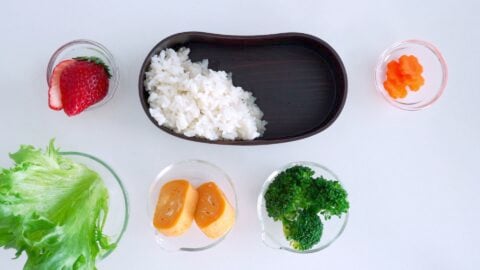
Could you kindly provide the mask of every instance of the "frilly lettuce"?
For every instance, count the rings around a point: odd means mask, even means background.
[[[115,247],[103,233],[103,229],[108,211],[108,191],[99,175],[85,166],[77,163],[60,154],[52,140],[46,151],[29,146],[21,146],[20,150],[10,155],[15,164],[11,169],[1,169],[0,174],[0,247],[16,249],[18,257],[24,252],[29,256],[23,269],[47,270],[64,269],[96,269],[95,264],[97,258],[109,252]]]

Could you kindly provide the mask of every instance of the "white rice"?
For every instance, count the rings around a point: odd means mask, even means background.
[[[190,137],[200,137],[212,140],[224,139],[229,140],[252,140],[260,136],[264,133],[267,122],[262,119],[263,113],[255,103],[255,98],[251,93],[233,85],[231,77],[224,71],[215,71],[208,68],[208,60],[192,63],[188,56],[190,49],[181,47],[177,52],[172,49],[167,49],[152,57],[150,67],[146,74],[145,87],[149,94],[150,115],[161,125],[171,129],[175,132]]]

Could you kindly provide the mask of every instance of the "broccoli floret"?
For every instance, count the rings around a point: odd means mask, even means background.
[[[333,216],[340,216],[348,211],[349,207],[349,203],[347,199],[347,193],[345,189],[341,186],[340,182],[327,180],[323,176],[312,180],[311,187],[307,191],[307,195],[309,204],[306,208],[312,209],[314,211],[323,215],[326,220],[330,219]]]
[[[311,179],[314,173],[310,168],[301,166],[295,166],[279,173],[269,186],[265,194],[266,208],[268,215],[276,221],[286,218],[293,219],[296,215],[298,210],[304,207],[307,202],[304,192],[311,183]]]
[[[323,229],[323,225],[319,217],[316,212],[309,210],[301,210],[295,220],[289,220],[285,219],[282,221],[283,225],[283,229],[287,240],[289,240],[291,245],[294,249],[301,250],[301,251],[310,249],[316,244],[320,241],[322,235]]]
[[[285,235],[295,249],[304,250],[312,248],[315,244],[319,242],[323,230],[323,226],[318,214],[320,214],[327,220],[334,216],[340,216],[344,213],[348,213],[349,204],[347,197],[347,193],[338,181],[328,180],[322,177],[314,178],[314,171],[308,167],[300,166],[294,166],[278,174],[269,186],[265,194],[266,208],[268,215],[276,221],[282,221]]]

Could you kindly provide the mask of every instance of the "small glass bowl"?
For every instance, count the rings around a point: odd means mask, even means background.
[[[118,244],[122,237],[127,227],[129,216],[129,210],[127,193],[119,177],[106,163],[95,157],[84,153],[76,152],[61,152],[60,154],[74,161],[84,165],[98,173],[104,182],[109,192],[109,210],[103,232],[110,237],[110,241],[118,247]],[[6,266],[2,261],[2,269],[22,269],[26,261],[27,256],[24,252],[20,257],[6,262]],[[106,259],[115,249],[103,254],[98,257],[97,262]]]
[[[112,75],[109,82],[109,88],[106,96],[100,101],[85,109],[89,110],[97,108],[106,103],[113,97],[117,89],[119,81],[119,71],[113,56],[106,47],[97,42],[84,39],[79,39],[66,43],[54,52],[49,61],[47,68],[46,78],[48,86],[50,87],[50,78],[53,71],[57,64],[62,61],[65,60],[83,56],[92,56],[99,57],[109,67],[111,75]]]
[[[376,88],[389,103],[398,108],[411,111],[420,110],[428,107],[434,103],[442,94],[446,86],[448,78],[448,72],[446,62],[439,50],[433,45],[425,41],[417,40],[406,40],[393,45],[382,53],[375,69],[375,80]],[[386,68],[388,63],[392,60],[398,60],[403,55],[412,55],[416,56],[423,67],[423,71],[422,75],[425,80],[425,84],[421,87],[419,91],[413,91],[407,90],[408,94],[405,98],[397,99],[392,98],[384,88],[383,84],[386,79]]]
[[[117,246],[123,235],[127,227],[129,219],[129,206],[127,193],[125,187],[116,173],[103,161],[93,156],[84,153],[76,152],[61,152],[62,155],[67,157],[74,161],[84,165],[99,174],[108,190],[109,194],[109,210],[105,225],[103,230],[104,234],[110,237],[110,241]],[[104,259],[114,251],[113,249],[107,253],[101,255],[100,260]]]
[[[308,250],[302,251],[291,248],[289,241],[286,240],[283,230],[282,222],[276,221],[269,217],[266,209],[264,196],[270,184],[275,178],[280,173],[291,167],[299,165],[311,168],[315,172],[314,177],[318,177],[322,176],[326,179],[340,181],[334,173],[324,166],[311,162],[299,161],[301,162],[292,162],[279,169],[272,172],[263,185],[261,192],[258,198],[257,207],[258,217],[261,225],[262,233],[262,240],[266,246],[274,249],[278,249],[298,253],[313,253],[324,249],[331,245],[343,232],[347,224],[348,214],[344,214],[339,217],[334,216],[329,220],[325,220],[321,215],[320,217],[324,226],[322,236],[320,242]]]
[[[222,237],[215,239],[208,238],[197,226],[194,221],[189,229],[182,235],[175,237],[168,237],[158,232],[153,225],[153,218],[157,202],[161,187],[166,183],[172,180],[179,179],[186,179],[195,187],[196,187],[208,181],[214,181],[224,193],[228,201],[235,210],[235,215],[238,219],[237,200],[235,189],[232,181],[226,173],[218,167],[208,162],[200,160],[185,160],[170,165],[163,169],[157,176],[150,188],[147,208],[150,225],[154,233],[155,239],[162,249],[169,251],[200,251],[208,249],[216,245],[225,239],[229,232]]]
[[[127,194],[126,190],[117,174],[103,161],[93,156],[79,152],[61,152],[60,154],[74,161],[84,165],[98,173],[102,179],[109,192],[109,210],[103,232],[110,238],[110,242],[114,244],[118,247],[118,244],[126,230],[129,218],[129,207]],[[22,269],[28,256],[24,253],[19,257],[6,262],[6,266],[2,261],[2,269]],[[97,263],[107,258],[115,249],[100,255],[97,260]]]

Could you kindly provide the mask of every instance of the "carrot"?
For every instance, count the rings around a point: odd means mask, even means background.
[[[415,56],[411,55],[408,56],[404,55],[399,58],[399,60],[400,70],[403,76],[408,74],[411,75],[419,75],[423,72],[423,68],[418,61],[418,60]]]
[[[424,83],[424,79],[421,75],[414,77],[416,76],[412,76],[406,75],[408,76],[404,76],[404,80],[405,84],[409,87],[410,90],[414,91],[418,91]]]
[[[384,82],[384,86],[387,91],[391,97],[395,99],[399,98],[403,98],[406,97],[407,93],[405,86],[396,84],[393,82],[388,80]]]
[[[395,99],[400,98],[404,98],[408,95],[407,87],[412,91],[417,91],[424,85],[425,81],[422,75],[423,71],[423,67],[415,56],[411,55],[403,55],[397,60],[392,60],[387,64],[386,77],[387,77],[383,84],[385,89],[391,97]]]

